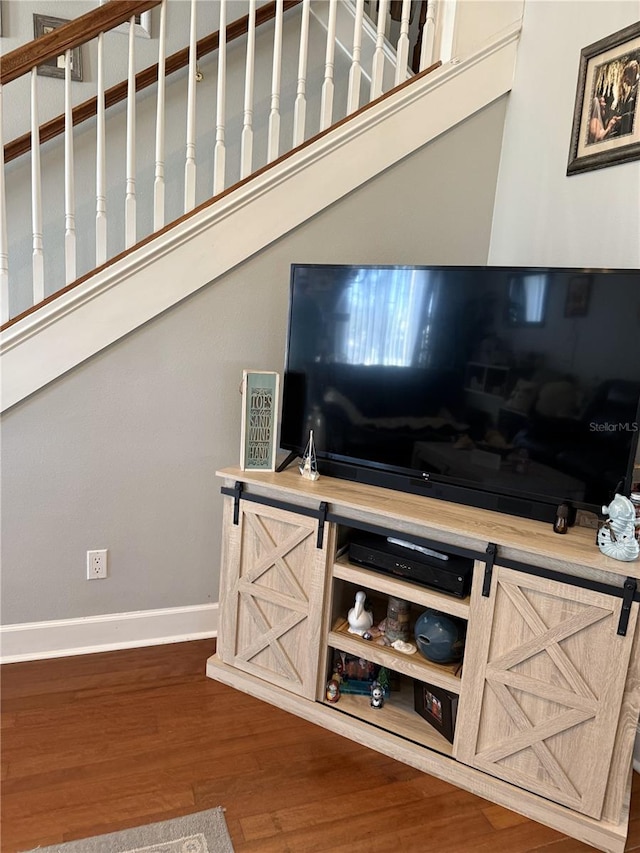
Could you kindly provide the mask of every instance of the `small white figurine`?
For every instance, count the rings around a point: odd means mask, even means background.
[[[384,705],[384,692],[382,687],[378,681],[374,681],[371,686],[371,693],[370,706],[374,709],[381,709]]]
[[[620,494],[616,494],[612,502],[607,506],[602,507],[603,515],[609,515],[609,518],[598,532],[597,541],[601,552],[608,556],[621,561],[630,561],[635,560],[640,552],[640,544],[635,536],[636,521],[635,508],[631,501]]]
[[[309,440],[300,464],[299,469],[301,476],[306,479],[313,481],[317,480],[320,476],[317,467],[316,454],[313,433],[311,429]]]
[[[373,624],[373,612],[365,610],[365,604],[366,594],[363,590],[356,593],[354,606],[349,610],[347,615],[348,627],[348,632],[361,636],[370,630]]]

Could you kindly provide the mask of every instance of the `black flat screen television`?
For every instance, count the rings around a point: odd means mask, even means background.
[[[281,447],[301,456],[313,428],[319,473],[553,522],[560,504],[597,512],[618,492],[629,495],[640,417],[640,270],[541,268],[314,265],[294,264],[291,269],[290,304],[281,425]]]

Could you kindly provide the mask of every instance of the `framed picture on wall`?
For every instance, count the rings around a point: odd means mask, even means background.
[[[46,35],[64,24],[69,20],[33,13],[34,29],[34,39]],[[56,77],[65,79],[66,54],[64,53],[44,62],[37,67],[37,75]],[[82,50],[79,46],[71,50],[71,79],[75,81],[82,81],[83,77],[82,66]]]
[[[640,118],[638,108],[638,90],[640,79],[640,22],[631,25],[584,48],[581,52],[567,175],[619,164],[640,158]]]
[[[134,33],[136,37],[151,38],[151,10],[134,15]],[[130,22],[126,22],[113,28],[111,32],[129,33]],[[103,5],[111,0],[99,0],[99,5]]]
[[[279,375],[274,372],[244,370],[241,389],[243,397],[242,408],[241,441],[241,470],[250,470],[275,471],[277,444],[277,424],[279,393]]]

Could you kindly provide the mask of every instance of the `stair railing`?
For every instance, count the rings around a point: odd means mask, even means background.
[[[196,87],[201,76],[198,60],[217,50],[216,97],[213,126],[206,132],[211,141],[213,182],[207,199],[229,190],[226,159],[229,146],[227,120],[227,48],[231,41],[243,39],[245,55],[242,124],[239,139],[232,141],[239,151],[239,178],[241,182],[282,156],[283,32],[285,14],[298,5],[300,33],[294,103],[286,106],[292,117],[292,143],[284,149],[288,152],[313,136],[308,115],[310,19],[321,20],[327,15],[324,69],[319,94],[319,133],[433,63],[434,2],[402,0],[395,10],[400,29],[395,46],[398,59],[389,75],[389,0],[379,0],[375,25],[365,13],[365,0],[322,0],[320,7],[308,0],[278,0],[260,5],[249,0],[249,14],[227,25],[228,0],[219,0],[218,31],[197,40],[198,0],[190,0],[189,45],[171,56],[165,56],[168,0],[121,0],[109,2],[4,56],[0,80],[0,322],[7,326],[86,278],[93,270],[113,261],[123,251],[109,251],[109,242],[114,242],[107,214],[107,161],[108,119],[117,103],[126,102],[124,192],[124,251],[130,251],[141,240],[136,169],[142,155],[153,165],[152,224],[147,235],[166,228],[166,88],[168,77],[186,68],[186,121],[184,146],[183,207],[177,220],[196,208],[199,168],[196,150],[203,133],[197,133]],[[31,276],[29,305],[10,313],[10,251],[7,214],[12,215],[12,197],[7,198],[5,170],[30,152],[31,201]],[[74,155],[74,127],[95,118],[95,258],[80,274],[77,260],[79,242]],[[44,145],[62,134],[64,141],[64,214],[61,238],[64,244],[62,281],[46,269],[41,154]],[[266,158],[262,163],[255,148],[256,124],[255,82],[259,73],[255,50],[257,29],[273,21],[271,81],[267,126]],[[1,134],[3,95],[6,85],[25,77],[30,79],[30,130],[5,145]],[[64,112],[41,125],[39,119],[38,66],[54,61],[64,66]],[[129,26],[127,80],[105,89],[105,33],[126,22]],[[135,17],[158,6],[158,62],[136,74]],[[73,104],[72,52],[90,43],[96,43],[96,95],[89,99]],[[140,92],[156,84],[155,144],[152,152],[137,149],[136,106]],[[349,68],[341,112],[336,118],[336,50],[348,53]],[[409,23],[418,6],[420,23],[414,54],[421,49],[418,67],[409,68]],[[353,17],[352,43],[347,49],[337,35],[337,19],[347,11]],[[370,67],[365,66],[363,38],[374,25],[376,34],[371,38]]]

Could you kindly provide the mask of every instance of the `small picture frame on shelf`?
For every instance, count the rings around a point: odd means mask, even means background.
[[[449,741],[453,744],[458,702],[458,695],[435,685],[414,681],[414,710],[427,721]]]
[[[242,470],[265,471],[275,471],[277,443],[277,421],[279,398],[279,374],[275,372],[244,370],[241,390],[243,397],[242,410],[240,466]]]
[[[36,39],[51,32],[69,21],[65,19],[33,13],[34,35]],[[66,53],[40,63],[37,68],[37,75],[61,78],[65,79]],[[82,61],[82,48],[79,46],[71,50],[71,63],[70,76],[72,80],[81,82],[83,78]]]

